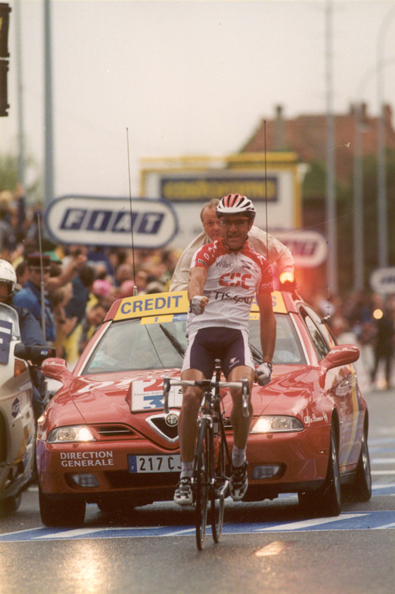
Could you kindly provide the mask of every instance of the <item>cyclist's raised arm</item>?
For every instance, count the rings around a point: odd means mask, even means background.
[[[203,295],[204,286],[206,282],[207,276],[207,268],[199,266],[191,269],[189,282],[188,287],[188,297],[190,301],[197,295]]]
[[[203,296],[204,287],[207,277],[207,271],[206,267],[202,267],[198,266],[191,269],[190,278],[188,288],[188,295],[190,302],[190,311],[195,314],[198,315],[202,314],[209,300],[207,296]]]
[[[276,320],[273,312],[272,299],[271,293],[256,294],[257,303],[260,311],[260,334],[263,358],[263,362],[267,362],[272,363],[276,339]]]

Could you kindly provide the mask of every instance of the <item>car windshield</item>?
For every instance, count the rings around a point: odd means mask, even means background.
[[[82,372],[87,375],[92,374],[125,371],[174,368],[180,368],[182,364],[182,355],[188,343],[185,334],[186,315],[174,316],[172,321],[157,323],[152,318],[152,323],[142,323],[140,319],[126,320],[112,323],[108,330],[100,340]],[[277,333],[276,348],[273,360],[274,364],[301,364],[306,362],[299,340],[289,316],[285,315],[276,315],[277,323]],[[259,319],[250,320],[250,338],[251,348],[258,364],[261,360]]]

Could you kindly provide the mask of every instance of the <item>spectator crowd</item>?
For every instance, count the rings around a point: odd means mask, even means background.
[[[102,322],[114,300],[136,294],[149,294],[168,290],[173,273],[182,250],[152,249],[148,250],[115,248],[92,247],[83,245],[59,245],[54,243],[44,234],[41,240],[41,257],[39,226],[43,216],[39,205],[27,208],[22,188],[13,193],[6,190],[0,191],[0,258],[9,261],[17,272],[17,292],[22,292],[19,298],[23,303],[23,288],[33,283],[39,291],[41,279],[41,264],[45,268],[44,283],[46,300],[53,326],[46,338],[56,348],[57,356],[65,358],[70,367],[74,366],[80,354],[96,329]],[[366,383],[370,386],[375,385],[384,389],[395,385],[392,378],[395,338],[395,295],[385,297],[371,292],[353,292],[345,298],[332,298],[329,302],[325,295],[318,292],[312,297],[303,294],[303,287],[299,287],[300,293],[322,317],[329,316],[328,323],[339,343],[351,342],[358,345],[361,351],[359,368],[366,376]]]

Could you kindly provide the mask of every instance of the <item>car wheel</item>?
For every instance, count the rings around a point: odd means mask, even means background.
[[[15,513],[19,508],[21,503],[22,495],[21,494],[9,497],[5,499],[0,501],[0,515],[6,516]]]
[[[336,516],[340,514],[341,508],[341,493],[340,476],[338,456],[337,444],[333,428],[332,427],[330,439],[330,446],[327,475],[323,484],[320,488],[314,491],[299,493],[299,504],[315,516]]]
[[[362,437],[361,450],[357,468],[355,480],[351,486],[351,494],[353,499],[360,502],[365,502],[370,500],[372,493],[372,485],[370,461],[367,439],[367,433],[365,430]]]
[[[39,502],[41,519],[44,525],[48,527],[80,527],[84,522],[86,503],[82,498],[71,497],[66,499],[55,500],[43,493],[39,487]]]

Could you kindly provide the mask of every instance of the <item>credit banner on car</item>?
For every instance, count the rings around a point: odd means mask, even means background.
[[[161,199],[133,198],[120,198],[85,196],[74,195],[61,197],[51,202],[45,212],[45,221],[48,232],[56,242],[67,244],[94,245],[120,247],[132,247],[132,231],[134,247],[138,249],[154,249],[166,246],[176,234],[178,229],[178,220],[175,210],[167,200]]]
[[[133,318],[139,318],[147,316],[154,316],[154,318],[160,316],[187,312],[189,308],[189,302],[186,291],[177,292],[137,296],[125,298],[121,301],[120,305],[114,317],[114,320],[128,319]]]
[[[118,320],[134,318],[142,318],[145,324],[149,323],[148,317],[151,318],[152,323],[156,322],[161,323],[172,320],[174,315],[181,316],[187,312],[189,308],[189,302],[186,291],[138,296],[123,298],[114,316],[114,320]],[[272,293],[273,312],[277,313],[288,313],[281,293],[276,291]],[[251,307],[251,312],[260,312],[255,299]]]

